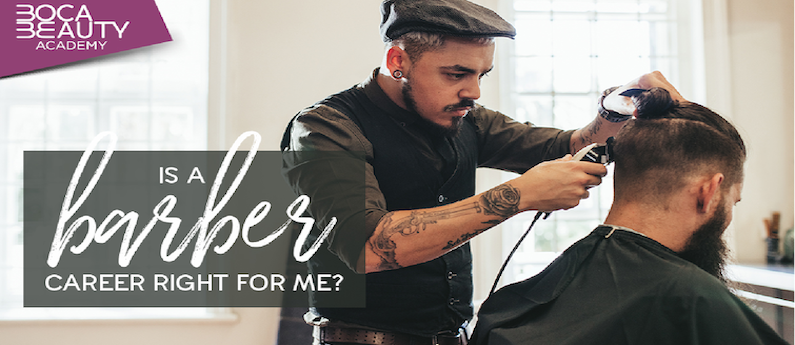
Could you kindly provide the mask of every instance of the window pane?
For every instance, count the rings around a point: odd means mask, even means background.
[[[591,82],[592,70],[591,65],[592,61],[589,57],[575,58],[562,57],[560,58],[555,57],[553,65],[553,87],[555,92],[566,93],[586,93],[591,91]]]
[[[67,69],[56,69],[46,72],[47,76],[47,82],[46,89],[49,97],[56,98],[71,99],[77,97],[94,97],[97,91],[97,84],[98,72],[94,63],[87,63],[85,64],[76,64]]]
[[[556,232],[557,234],[557,241],[556,246],[554,249],[555,252],[562,252],[578,240],[584,237],[592,231],[601,221],[594,219],[592,220],[581,220],[561,221],[557,222]]]
[[[552,59],[544,57],[535,57],[533,58],[516,58],[515,70],[516,76],[516,91],[521,93],[528,92],[550,92],[552,89]]]
[[[586,12],[593,11],[594,7],[594,0],[553,0],[552,6],[552,10],[558,12]]]
[[[583,96],[556,96],[554,102],[554,127],[561,128],[579,128],[584,126],[591,122],[596,115],[595,110],[596,99],[589,95]]]
[[[47,127],[46,132],[48,141],[90,141],[95,133],[94,124],[94,115],[90,105],[73,105],[55,104],[48,107],[45,123]]]
[[[661,70],[675,85],[678,74],[675,3],[669,0],[514,0],[517,37],[512,60],[515,70],[511,99],[515,102],[516,120],[529,121],[540,126],[552,126],[564,129],[579,129],[591,122],[595,116],[596,102],[604,89],[622,84],[652,70]],[[529,277],[543,269],[560,252],[595,228],[605,217],[612,201],[612,167],[608,166],[609,174],[600,185],[591,189],[589,198],[581,201],[579,206],[569,210],[553,212],[549,219],[538,221],[530,237],[513,258],[503,283]],[[504,253],[509,252],[519,237],[527,229],[534,214],[521,214],[504,223]]]
[[[552,23],[550,15],[547,13],[546,14],[530,15],[518,15],[516,19],[515,26],[517,33],[515,42],[516,52],[517,56],[552,56],[552,36],[548,34],[552,31]]]
[[[541,223],[537,223],[532,231],[534,232],[534,246],[532,246],[532,250],[539,252],[556,252],[557,244],[557,228],[555,223],[551,222],[543,222]]]
[[[639,0],[638,2],[640,5],[640,10],[645,13],[665,13],[669,12],[669,1],[665,0]]]
[[[175,144],[180,142],[191,141],[196,135],[193,130],[194,126],[194,114],[191,107],[183,106],[158,106],[153,109],[152,133],[152,140],[159,141],[169,141]]]
[[[601,20],[597,22],[595,26],[596,54],[600,57],[620,58],[646,56],[650,55],[649,40],[649,28],[648,23],[635,20],[621,20],[614,19],[610,20]],[[615,39],[618,35],[622,39]]]
[[[157,4],[174,41],[132,50],[42,71],[0,80],[0,209],[0,318],[15,317],[33,318],[50,317],[103,317],[107,315],[128,316],[142,312],[128,308],[115,310],[91,308],[70,309],[22,308],[22,191],[23,155],[25,150],[85,150],[89,142],[101,131],[113,130],[119,138],[118,150],[145,150],[206,149],[208,48],[209,44],[209,0],[157,0]],[[205,314],[205,309],[181,309],[179,316]],[[151,316],[153,309],[141,310]],[[169,312],[177,309],[159,310]]]
[[[100,97],[107,99],[146,99],[150,92],[148,79],[150,76],[150,66],[143,61],[138,62],[134,61],[126,61],[115,62],[111,64],[102,64],[100,71]]]
[[[649,55],[656,57],[668,57],[676,55],[676,48],[673,41],[674,37],[672,30],[676,27],[669,23],[661,21],[656,21],[654,22],[649,22],[649,37],[650,41],[649,50]]]
[[[548,127],[552,127],[554,123],[552,96],[520,96],[517,101],[515,120],[523,122],[529,122],[537,126]]]
[[[587,57],[591,55],[590,36],[590,23],[587,19],[573,20],[561,20],[555,19],[552,24],[553,50],[554,57]]]
[[[13,130],[7,131],[7,138],[12,141],[23,140],[31,140],[35,141],[44,139],[45,129],[45,107],[40,105],[15,105],[9,107],[8,115],[8,128]]]
[[[546,12],[552,9],[551,0],[514,0],[514,8],[517,12],[520,11],[527,11]]]
[[[110,130],[116,133],[120,142],[129,141],[147,141],[149,138],[149,107],[145,106],[117,106],[110,109]]]
[[[635,78],[644,73],[651,71],[651,67],[649,58],[635,57],[629,56],[618,58],[598,58],[597,63],[598,67],[597,70],[598,90],[603,90],[613,86],[621,85]]]

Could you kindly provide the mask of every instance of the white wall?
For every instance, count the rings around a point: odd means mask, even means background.
[[[277,150],[285,125],[298,111],[334,93],[348,88],[364,80],[380,64],[383,48],[378,28],[380,21],[379,8],[380,0],[342,0],[242,1],[228,0],[227,34],[226,79],[218,81],[227,83],[225,104],[211,103],[211,108],[225,110],[225,119],[224,128],[217,125],[210,128],[210,143],[218,145],[217,149],[227,149],[238,135],[252,129],[263,135],[262,150]]]
[[[380,62],[383,47],[378,34],[379,0],[310,0],[276,1],[213,0],[213,33],[211,51],[210,149],[225,150],[243,131],[254,130],[263,135],[262,150],[276,150],[284,127],[295,113],[332,93],[349,87],[363,80]],[[731,55],[726,66],[731,74],[730,78],[713,71],[707,75],[707,87],[729,93],[708,93],[708,101],[726,107],[749,144],[749,156],[743,200],[735,210],[736,254],[742,262],[761,262],[764,257],[761,219],[774,210],[781,210],[784,229],[793,225],[793,3],[788,0],[720,0],[726,9],[729,38],[727,48]],[[0,322],[0,341],[4,344],[152,344],[274,344],[279,310],[275,308],[238,308],[238,321],[120,321]],[[482,103],[495,107],[500,103],[497,72],[485,82]],[[500,0],[484,0],[478,2],[495,9]],[[711,46],[719,39],[708,31],[706,45]],[[707,66],[714,67],[713,56],[707,54]],[[226,22],[219,20],[227,12]]]
[[[781,211],[781,230],[793,227],[793,156],[793,57],[793,2],[784,0],[705,0],[705,16],[707,20],[706,40],[707,84],[707,105],[732,120],[744,138],[748,149],[748,158],[745,168],[746,173],[742,201],[737,205],[732,226],[732,248],[737,261],[741,263],[763,263],[766,256],[764,218],[769,218],[773,211]]]

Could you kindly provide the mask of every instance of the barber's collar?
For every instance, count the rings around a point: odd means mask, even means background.
[[[396,120],[407,125],[410,125],[421,120],[420,115],[415,112],[404,109],[391,100],[381,87],[378,85],[377,78],[380,68],[376,68],[371,76],[360,85],[369,99],[378,107]]]

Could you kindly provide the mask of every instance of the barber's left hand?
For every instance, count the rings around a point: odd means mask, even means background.
[[[631,98],[624,96],[620,96],[621,93],[629,89],[637,88],[646,89],[650,89],[656,87],[660,87],[666,89],[670,94],[673,100],[682,102],[686,101],[676,89],[673,85],[668,82],[661,72],[654,71],[643,75],[618,88],[605,98],[602,103],[605,109],[628,115],[636,115],[636,110]]]

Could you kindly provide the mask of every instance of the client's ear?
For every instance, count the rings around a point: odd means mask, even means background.
[[[725,176],[721,173],[716,173],[710,177],[701,181],[698,186],[698,189],[696,193],[698,212],[701,213],[709,214],[713,212],[715,208],[719,207],[718,203],[720,202],[720,188]]]

